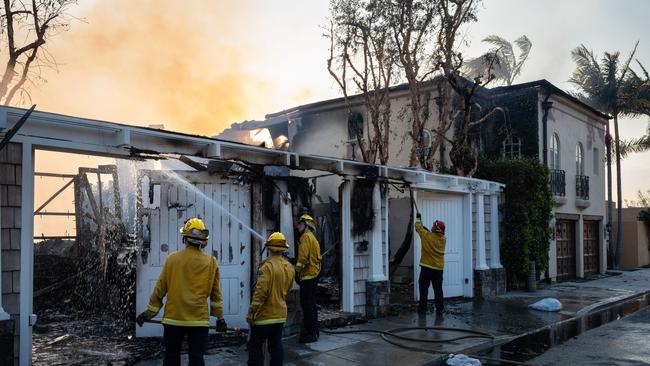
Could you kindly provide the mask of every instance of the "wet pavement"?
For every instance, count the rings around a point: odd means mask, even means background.
[[[537,365],[600,365],[615,366],[646,365],[650,364],[650,340],[648,336],[650,332],[650,309],[649,307],[619,321],[607,324],[578,336],[561,345],[557,346],[540,356],[529,361]]]
[[[589,323],[596,326],[619,318],[648,305],[648,296],[640,296],[650,291],[650,268],[611,276],[604,276],[590,281],[568,282],[557,284],[533,293],[513,292],[492,299],[468,301],[463,299],[447,301],[446,306],[447,312],[442,319],[431,313],[421,317],[401,306],[401,315],[372,320],[365,323],[339,328],[331,331],[370,330],[389,330],[394,328],[435,326],[467,329],[491,333],[495,339],[474,338],[445,343],[430,343],[406,341],[389,338],[402,346],[387,343],[380,335],[371,333],[329,334],[322,332],[319,342],[305,345],[298,343],[295,336],[285,339],[285,365],[432,365],[441,364],[449,353],[461,353],[472,354],[510,344],[529,335],[528,341],[541,342],[540,354],[554,343],[541,338],[535,338],[540,334],[559,339],[558,344],[574,336],[576,327],[585,331],[592,328],[582,323]],[[211,349],[206,357],[206,364],[223,365],[238,365],[246,363],[247,355],[245,345],[235,347]],[[563,310],[556,313],[543,312],[529,309],[527,305],[545,297],[556,297],[563,305]],[[446,331],[430,331],[415,330],[400,334],[424,340],[454,337],[459,334]],[[628,299],[642,297],[646,299],[631,306],[621,305]],[[156,365],[161,363],[159,359],[138,363],[138,365]],[[508,359],[511,355],[504,350],[496,355]],[[526,359],[536,356],[533,351]],[[566,330],[562,324],[571,328]]]

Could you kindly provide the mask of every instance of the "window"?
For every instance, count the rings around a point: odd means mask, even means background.
[[[594,148],[593,151],[593,174],[595,175],[599,175],[599,168],[601,161],[602,163],[602,158],[600,155],[598,148]]]
[[[432,133],[431,131],[427,129],[423,129],[422,136],[422,143],[423,151],[422,153],[424,157],[428,157],[430,153],[432,142],[433,144],[433,138]]]
[[[355,141],[359,138],[363,138],[363,116],[358,112],[352,112],[348,117],[348,123],[347,121],[348,129],[348,140],[352,141],[353,140]]]
[[[557,134],[553,134],[551,138],[550,151],[550,169],[555,169],[559,170],[560,168],[560,151],[559,138]]]
[[[519,159],[521,156],[521,138],[517,137],[510,136],[503,141],[502,146],[502,157],[509,159]]]
[[[575,157],[576,165],[576,174],[579,175],[585,175],[584,166],[584,151],[581,143],[576,144],[576,153]]]

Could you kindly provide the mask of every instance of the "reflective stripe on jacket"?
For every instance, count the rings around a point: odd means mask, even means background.
[[[286,321],[287,313],[286,296],[292,288],[295,275],[294,269],[290,263],[281,256],[271,256],[262,262],[259,269],[251,304],[249,311],[253,316],[254,325],[260,325],[282,323]]]
[[[422,250],[421,251],[420,266],[426,267],[439,270],[443,270],[444,266],[444,258],[446,239],[444,234],[430,231],[423,226],[421,220],[417,218],[415,225],[416,230],[420,237]]]
[[[147,307],[151,311],[158,313],[163,304],[163,298],[167,296],[162,323],[179,326],[209,326],[209,316],[223,317],[223,301],[220,286],[219,268],[215,258],[192,246],[187,246],[185,249],[172,253],[167,257]],[[206,302],[206,298],[210,298],[209,307]]]
[[[300,280],[307,280],[317,277],[321,269],[321,263],[320,246],[313,232],[307,227],[299,239],[298,254],[296,266],[296,272],[298,272]]]

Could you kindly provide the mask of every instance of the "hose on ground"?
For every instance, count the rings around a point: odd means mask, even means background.
[[[411,342],[428,343],[445,343],[457,341],[462,339],[477,338],[483,338],[494,339],[494,336],[486,332],[459,328],[443,327],[406,327],[394,328],[386,330],[378,330],[366,329],[334,331],[322,329],[319,330],[324,333],[334,335],[358,333],[370,333],[379,334],[384,341],[401,348],[413,351],[447,355],[451,352],[447,351],[437,350],[405,345],[390,338],[394,338]],[[440,339],[424,339],[404,336],[399,333],[415,330],[434,331],[444,331],[451,332],[464,333],[467,335]],[[486,361],[503,363],[521,366],[530,366],[532,364],[515,361],[476,355],[467,355],[471,357]]]

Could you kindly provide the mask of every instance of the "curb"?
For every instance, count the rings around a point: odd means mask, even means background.
[[[533,337],[539,334],[546,332],[550,335],[557,335],[565,326],[570,327],[584,320],[588,317],[597,315],[613,309],[624,304],[650,297],[650,290],[629,295],[622,295],[590,305],[578,311],[575,316],[563,320],[528,332],[513,336],[504,336],[497,338],[492,342],[476,345],[462,350],[456,353],[471,354],[489,354],[495,350],[518,341],[522,341],[529,337]],[[583,329],[577,332],[576,336],[585,332],[599,327],[605,324],[618,320],[619,319],[611,319],[588,329]],[[545,351],[565,342],[568,338],[564,340],[558,339],[557,341],[555,336]],[[650,306],[650,301],[646,299],[646,304],[624,316],[628,316],[646,307]],[[444,365],[444,363],[436,363],[430,365]]]

